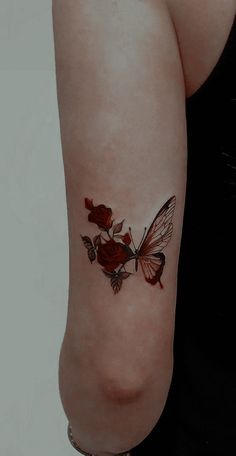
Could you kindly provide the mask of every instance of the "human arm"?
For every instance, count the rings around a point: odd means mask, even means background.
[[[136,445],[148,435],[157,422],[164,407],[172,375],[174,326],[177,272],[185,192],[186,164],[185,86],[177,41],[172,21],[164,1],[157,1],[53,0],[53,13],[56,59],[57,87],[68,212],[70,268],[68,318],[60,365],[60,388],[63,406],[78,439],[91,452],[119,452]],[[173,233],[165,250],[165,264],[162,276],[163,290],[158,283],[152,285],[146,281],[140,266],[136,274],[123,281],[122,290],[115,294],[97,261],[90,263],[80,235],[92,237],[97,233],[97,226],[88,221],[89,212],[84,203],[85,197],[92,199],[94,205],[111,206],[116,223],[124,219],[124,232],[130,225],[136,245],[141,240],[145,226],[149,227],[161,207],[173,194],[176,198],[173,220]]]

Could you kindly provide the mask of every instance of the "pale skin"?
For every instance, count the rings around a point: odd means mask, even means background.
[[[67,322],[59,360],[59,384],[62,403],[76,440],[81,448],[98,456],[107,456],[128,450],[143,441],[157,423],[165,404],[171,380],[173,364],[173,346],[177,276],[185,194],[187,147],[185,109],[185,99],[197,90],[213,68],[224,46],[235,14],[235,1],[212,1],[116,0],[53,0],[53,11],[57,88],[68,213],[69,241],[69,293]],[[135,276],[125,282],[121,292],[115,295],[99,268],[91,267],[79,233],[94,234],[94,227],[88,222],[84,207],[84,197],[90,196],[97,203],[112,206],[117,222],[125,218],[132,227],[132,234],[138,244],[142,237],[144,227],[150,224],[159,209],[171,195],[176,195],[176,205],[173,221],[174,228],[172,238],[165,251],[166,263],[162,278],[164,288],[148,284],[143,278],[140,269]]]

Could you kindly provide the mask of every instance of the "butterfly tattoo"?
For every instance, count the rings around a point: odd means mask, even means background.
[[[89,210],[88,221],[97,225],[100,231],[92,240],[89,236],[80,236],[87,251],[88,257],[92,264],[95,260],[101,265],[104,275],[110,279],[110,284],[115,294],[119,292],[122,286],[124,280],[135,273],[126,270],[127,263],[133,260],[136,273],[140,264],[142,272],[147,283],[155,286],[158,282],[161,289],[164,288],[161,279],[165,264],[165,257],[163,250],[167,245],[171,238],[173,230],[173,218],[176,202],[176,196],[171,196],[157,213],[149,228],[145,227],[143,235],[138,247],[136,249],[131,230],[131,226],[123,235],[122,233],[124,220],[118,223],[114,223],[112,209],[102,204],[95,206],[92,199],[85,198],[85,208]]]

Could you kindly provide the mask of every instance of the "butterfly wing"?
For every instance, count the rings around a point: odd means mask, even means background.
[[[165,203],[156,216],[153,221],[145,237],[139,250],[139,254],[143,256],[160,252],[166,247],[171,237],[173,231],[173,227],[172,220],[174,212],[176,202],[176,198],[177,197],[173,196]]]
[[[161,251],[159,254],[144,256],[139,257],[139,261],[146,281],[151,284],[154,285],[158,282],[160,283],[161,287],[163,287],[160,279],[164,268],[165,262],[165,256]]]
[[[165,255],[161,252],[167,245],[171,238],[173,230],[172,220],[176,202],[176,197],[172,196],[162,207],[151,224],[138,252],[138,258],[146,281],[152,284],[155,284],[159,281],[161,285],[160,279],[165,265]]]

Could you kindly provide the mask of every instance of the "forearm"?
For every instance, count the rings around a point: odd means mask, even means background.
[[[148,435],[158,420],[163,409],[171,379],[177,268],[184,200],[186,152],[183,76],[172,24],[164,5],[153,6],[153,2],[139,2],[135,0],[123,1],[54,1],[54,28],[56,48],[57,84],[68,212],[70,263],[69,303],[67,324],[60,362],[60,389],[63,405],[78,441],[91,452],[120,452],[135,446]],[[109,233],[95,223],[89,222],[88,215],[93,212],[84,206],[84,198],[91,198],[95,206],[102,204],[112,209],[113,226],[124,219],[122,234],[128,233],[131,225],[133,238],[136,245],[140,243],[145,225],[149,226],[161,207],[172,195],[176,195],[176,207],[173,215],[173,234],[165,251],[166,261],[161,279],[154,284],[147,281],[142,269],[142,262],[131,243],[132,250],[136,255],[139,270],[135,270],[134,260],[125,263],[125,270],[133,274],[122,282],[122,289],[115,294],[110,280],[103,272],[106,263],[99,246],[95,251],[95,260],[91,263],[81,237],[87,235],[91,240],[100,233],[102,246],[106,245],[108,235],[113,236],[112,226]]]

